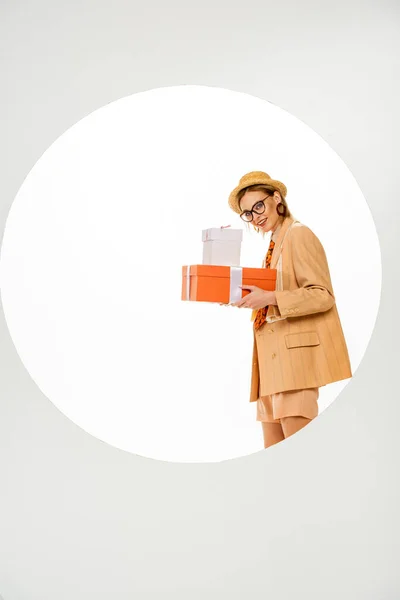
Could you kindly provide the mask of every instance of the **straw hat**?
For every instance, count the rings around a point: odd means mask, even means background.
[[[249,186],[256,185],[268,185],[279,191],[282,197],[285,198],[287,193],[287,188],[282,182],[272,179],[267,173],[260,171],[254,171],[246,174],[240,179],[239,184],[230,194],[228,202],[231,209],[240,215],[241,210],[238,203],[237,196],[240,191]]]

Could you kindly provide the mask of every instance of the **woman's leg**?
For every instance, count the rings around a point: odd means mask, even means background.
[[[301,390],[292,390],[286,391],[273,395],[273,400],[274,412],[280,420],[285,438],[289,437],[304,427],[318,415],[318,406],[319,388],[308,388]]]
[[[284,436],[279,419],[274,419],[273,414],[272,398],[271,395],[266,395],[258,398],[257,403],[257,420],[261,422],[263,431],[264,443],[264,449],[283,440]]]
[[[284,433],[282,428],[281,423],[267,422],[262,422],[263,435],[264,439],[264,448],[267,448],[285,439]]]
[[[286,417],[281,417],[281,424],[284,436],[286,438],[292,435],[307,425],[312,419],[307,418],[302,416],[290,416]]]

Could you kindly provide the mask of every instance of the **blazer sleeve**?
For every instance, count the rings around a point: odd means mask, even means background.
[[[297,283],[299,287],[293,290],[283,290],[275,292],[279,311],[282,317],[290,317],[303,316],[329,310],[335,304],[335,300],[326,256],[323,246],[315,234],[306,225],[292,230],[291,235],[291,259]]]

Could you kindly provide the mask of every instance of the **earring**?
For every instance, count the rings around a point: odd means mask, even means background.
[[[279,202],[276,208],[278,215],[283,216],[287,215],[286,214],[287,209],[286,208],[283,204],[282,202]],[[284,208],[283,209],[283,211],[280,210],[280,207]]]

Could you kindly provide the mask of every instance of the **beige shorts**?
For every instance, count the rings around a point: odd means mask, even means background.
[[[291,390],[260,397],[257,401],[257,413],[256,420],[264,422],[275,422],[279,423],[281,418],[289,416],[302,416],[311,419],[315,418],[318,414],[318,406],[319,388],[308,388],[301,390]]]

